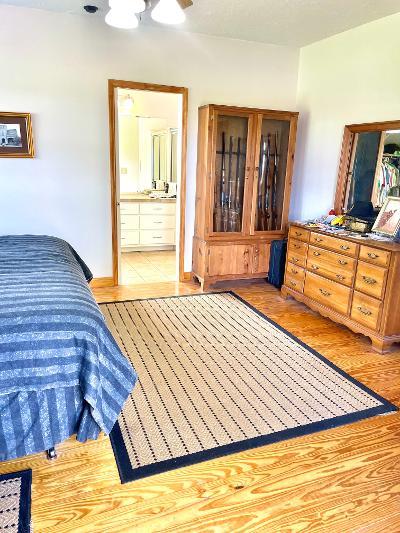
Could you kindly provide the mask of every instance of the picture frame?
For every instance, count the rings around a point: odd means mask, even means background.
[[[0,157],[11,158],[34,158],[34,150],[32,128],[31,114],[29,113],[0,112]]]
[[[394,238],[398,237],[400,230],[400,197],[389,196],[386,199],[380,211],[372,229],[373,232]]]

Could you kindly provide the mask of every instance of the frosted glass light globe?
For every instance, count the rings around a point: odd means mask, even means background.
[[[179,24],[185,22],[185,14],[180,6],[176,0],[160,0],[156,7],[152,10],[151,15],[152,19],[160,23],[167,24]]]

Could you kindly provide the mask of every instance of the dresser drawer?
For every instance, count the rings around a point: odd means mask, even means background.
[[[297,278],[293,277],[289,275],[286,275],[285,280],[285,285],[290,288],[298,292],[303,292],[304,286],[304,280],[301,280]]]
[[[146,230],[155,229],[175,229],[175,215],[143,215],[143,213],[140,217],[140,229]]]
[[[347,287],[338,283],[329,280],[306,271],[304,290],[304,294],[322,304],[343,314],[348,314],[349,305],[351,290]]]
[[[307,267],[312,263],[322,266],[334,272],[344,271],[350,273],[354,272],[356,265],[357,261],[352,258],[314,246],[309,246],[308,254],[307,259]]]
[[[125,214],[121,214],[121,230],[127,229],[134,230],[139,229],[139,215],[127,214],[123,213]]]
[[[168,202],[164,203],[160,202],[141,202],[140,205],[140,214],[152,214],[161,215],[159,214],[171,215],[175,214],[176,206],[176,202]]]
[[[385,267],[389,266],[391,252],[384,250],[366,246],[361,244],[360,250],[359,259],[372,263],[378,266]]]
[[[289,237],[295,239],[302,241],[307,242],[309,241],[310,233],[310,231],[306,229],[300,228],[296,226],[290,226],[289,233]]]
[[[163,230],[140,230],[140,244],[147,245],[175,245],[175,230],[171,229],[165,229]]]
[[[360,291],[379,299],[383,298],[386,280],[387,270],[377,266],[360,261],[358,262],[355,286],[355,288]]]
[[[290,263],[287,263],[286,271],[285,275],[299,280],[300,281],[304,281],[305,273],[305,269],[301,268],[296,265],[289,262]]]
[[[365,325],[375,330],[378,329],[382,304],[380,301],[356,291],[354,291],[351,313],[351,318],[357,322]]]
[[[287,254],[288,261],[298,266],[305,267],[306,263],[306,256],[305,254],[300,252],[294,251],[289,247],[288,252],[288,256]]]
[[[120,211],[121,215],[124,214],[139,214],[139,203],[135,202],[127,202],[121,201],[120,204]]]
[[[125,247],[134,246],[139,244],[139,231],[125,230],[121,230],[121,247]]]
[[[343,240],[339,238],[321,234],[313,232],[311,232],[310,240],[310,244],[314,244],[321,247],[330,249],[352,257],[356,256],[358,248],[358,244]]]

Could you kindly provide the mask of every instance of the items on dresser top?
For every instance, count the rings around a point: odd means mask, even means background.
[[[121,240],[121,247],[123,251],[135,251],[154,249],[169,249],[175,246],[176,219],[175,215],[176,209],[176,203],[175,199],[153,199],[144,194],[136,193],[134,194],[121,196],[120,208]]]
[[[380,241],[351,234],[343,231],[333,234],[315,227],[309,227],[297,223],[290,226],[284,286],[282,288],[283,295],[290,295],[331,319],[344,324],[354,331],[362,333],[371,338],[374,349],[381,352],[386,351],[393,342],[400,342],[400,300],[396,291],[400,280],[400,245],[388,240]]]

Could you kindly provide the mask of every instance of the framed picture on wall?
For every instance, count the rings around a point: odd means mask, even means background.
[[[0,112],[0,157],[13,157],[30,158],[34,157],[33,137],[32,134],[31,115],[27,113]]]
[[[398,237],[400,230],[400,197],[388,197],[385,202],[381,209],[373,227],[371,231],[381,234],[392,237]]]

